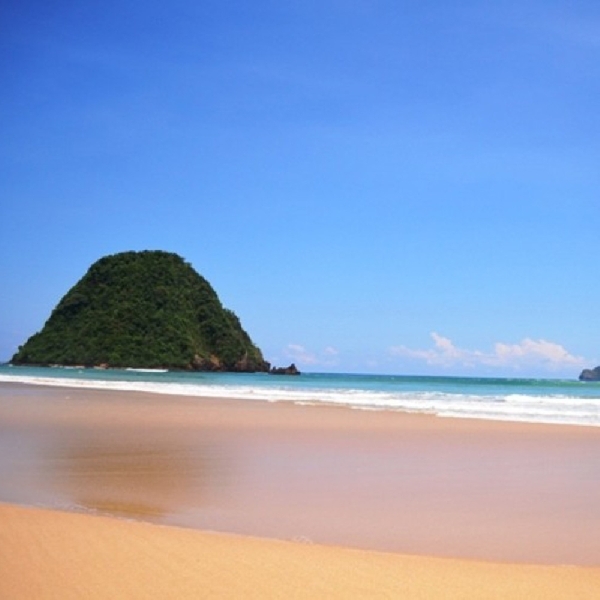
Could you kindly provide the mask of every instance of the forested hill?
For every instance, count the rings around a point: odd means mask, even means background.
[[[67,365],[237,371],[267,371],[269,367],[233,312],[224,308],[211,285],[178,255],[161,251],[123,252],[105,257],[93,264],[85,275],[62,299],[53,311],[42,330],[31,337],[12,358],[12,364]]]

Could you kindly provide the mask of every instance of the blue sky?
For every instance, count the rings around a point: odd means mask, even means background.
[[[600,4],[590,1],[420,2],[351,0],[220,2],[5,1],[0,11],[0,131],[0,360],[7,360],[27,337],[41,328],[56,302],[100,256],[126,250],[163,249],[181,254],[212,283],[225,305],[234,310],[267,359],[279,365],[294,361],[304,370],[427,374],[576,376],[582,368],[600,363],[600,328],[595,317],[600,290],[597,272],[600,195]]]

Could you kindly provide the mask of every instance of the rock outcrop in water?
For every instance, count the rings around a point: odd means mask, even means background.
[[[219,371],[268,372],[270,367],[233,312],[224,308],[211,285],[178,255],[160,251],[123,252],[105,257],[93,264],[85,275],[62,299],[53,311],[42,330],[34,335],[20,348],[10,362],[17,365],[77,365],[115,367],[159,368]]]
[[[294,363],[293,363],[286,367],[273,367],[270,372],[271,374],[278,375],[300,375],[300,371],[299,371]]]
[[[584,381],[600,381],[600,366],[593,369],[584,369],[579,376],[579,380]]]

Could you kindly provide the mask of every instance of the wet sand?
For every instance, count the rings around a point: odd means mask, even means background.
[[[553,426],[447,419],[420,415],[255,402],[2,384],[0,388],[0,501],[145,520],[159,524],[301,542],[290,547],[327,545],[405,554],[527,564],[600,566],[600,428]]]

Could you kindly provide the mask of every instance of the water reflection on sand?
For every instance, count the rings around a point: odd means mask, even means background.
[[[195,528],[408,553],[561,564],[600,564],[600,484],[600,433],[597,429],[484,423],[387,413],[353,411],[331,407],[317,409],[246,401],[231,401],[24,387],[14,391],[0,384],[0,501],[84,510]]]
[[[192,430],[176,424],[149,418],[151,403],[137,406],[90,402],[86,399],[76,402],[63,392],[48,390],[41,404],[39,392],[34,389],[29,396],[23,392],[7,397],[6,392],[0,403],[0,501],[88,510],[123,517],[159,521],[185,513],[190,508],[209,507],[229,492],[233,464],[230,453],[207,431],[200,428]]]
[[[60,494],[67,494],[77,506],[119,516],[155,519],[176,511],[178,507],[192,504],[199,507],[210,500],[210,489],[216,477],[223,484],[224,465],[215,465],[222,462],[222,457],[209,445],[172,432],[136,433],[128,429],[81,433],[64,436],[46,448],[46,481]]]

